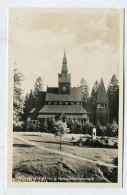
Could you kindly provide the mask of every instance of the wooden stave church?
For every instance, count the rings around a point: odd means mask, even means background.
[[[71,87],[71,74],[68,74],[67,61],[66,54],[64,51],[64,54],[62,66],[61,73],[58,73],[58,87],[47,87],[47,91],[46,92],[42,92],[43,94],[43,103],[41,108],[39,105],[31,110],[28,118],[27,121],[35,121],[39,120],[40,121],[46,119],[51,119],[53,118],[57,120],[61,120],[66,121],[66,119],[74,119],[78,120],[83,121],[89,120],[90,114],[89,116],[89,111],[88,111],[83,107],[82,102],[81,87]],[[100,83],[98,93],[96,107],[96,124],[99,122],[104,125],[108,123],[109,121],[109,113],[108,100],[108,96],[107,96],[104,84],[102,77]]]

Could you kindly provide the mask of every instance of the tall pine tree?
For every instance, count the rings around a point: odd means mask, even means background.
[[[95,106],[96,108],[97,95],[98,95],[99,83],[97,80],[94,84],[94,85],[91,92],[91,96],[90,99],[91,97],[91,102],[94,108]]]
[[[13,98],[13,124],[14,128],[19,127],[21,125],[21,121],[23,112],[23,94],[22,96],[23,92],[22,87],[23,78],[23,74],[17,71],[17,69],[14,69],[14,86],[13,91],[14,89]]]
[[[95,124],[96,120],[96,104],[97,98],[99,87],[99,83],[100,82],[96,81],[93,86],[91,93],[91,95],[88,102],[88,109],[90,117],[90,120],[93,121],[91,122]]]
[[[41,105],[43,105],[44,94],[42,93],[43,89],[43,82],[41,78],[42,77],[38,77],[35,83],[34,88],[33,90],[30,90],[30,93],[26,95],[24,105],[24,112],[23,119],[26,120],[29,115],[31,110],[34,108],[38,108],[39,106],[39,109]]]
[[[30,93],[26,95],[24,103],[24,110],[23,119],[26,120],[27,120],[27,116],[28,117],[31,110],[35,107],[35,102],[36,104],[35,100],[32,90],[30,90]]]
[[[41,78],[42,77],[38,77],[35,83],[34,88],[34,95],[36,99],[40,91],[41,93],[43,90],[43,82]]]
[[[111,123],[113,120],[117,120],[115,121],[118,122],[119,106],[119,85],[118,80],[115,74],[114,74],[111,79],[109,84],[108,87],[107,93],[109,101],[109,117]]]
[[[82,96],[83,107],[86,108],[89,97],[89,91],[87,83],[84,79],[83,77],[80,82],[80,86],[82,91],[81,90]]]

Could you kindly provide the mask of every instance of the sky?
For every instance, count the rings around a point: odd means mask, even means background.
[[[14,49],[14,68],[23,73],[24,77],[23,87],[26,93],[33,89],[36,79],[40,76],[44,83],[44,90],[48,86],[58,86],[58,73],[61,72],[64,49],[66,50],[67,62],[68,70],[71,75],[71,85],[75,87],[79,85],[82,78],[83,77],[87,82],[90,92],[96,80],[100,81],[102,76],[106,89],[113,74],[116,74],[119,79],[120,50],[120,15],[119,11],[92,10],[78,9],[80,10],[61,9],[57,10],[49,9],[46,10],[42,9],[11,9],[9,13],[9,41]]]

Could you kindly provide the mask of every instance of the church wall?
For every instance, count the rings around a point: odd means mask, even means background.
[[[102,109],[102,110],[96,112],[96,125],[99,121],[101,125],[107,125],[107,124],[109,121],[109,115],[108,110],[106,110]]]
[[[70,84],[68,83],[59,83],[59,87],[58,92],[60,94],[70,94]]]

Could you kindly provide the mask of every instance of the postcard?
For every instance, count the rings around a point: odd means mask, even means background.
[[[123,46],[124,34],[124,9],[46,9],[10,8],[8,16],[8,67],[9,71],[8,96],[8,106],[7,155],[8,159],[7,164],[7,186],[12,187],[102,187],[122,187],[122,181],[123,125],[123,58],[124,50]]]

